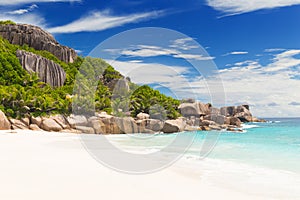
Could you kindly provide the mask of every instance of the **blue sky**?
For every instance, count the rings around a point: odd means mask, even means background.
[[[150,84],[164,92],[181,98],[196,95],[197,99],[209,102],[213,92],[207,90],[218,87],[216,83],[221,77],[224,90],[225,104],[233,104],[246,103],[251,105],[254,113],[259,116],[299,116],[300,104],[300,46],[300,0],[254,0],[245,2],[240,0],[192,0],[186,1],[176,0],[118,0],[95,1],[89,0],[2,0],[0,4],[0,20],[11,19],[17,22],[34,24],[42,27],[53,34],[59,42],[75,49],[82,55],[88,55],[97,45],[116,34],[137,28],[150,27],[160,27],[170,29],[178,32],[178,38],[161,38],[154,41],[142,44],[141,41],[131,44],[132,49],[126,51],[120,47],[114,47],[102,49],[111,54],[107,59],[120,71],[131,76],[132,80],[140,84]],[[194,71],[190,63],[199,63],[200,72],[208,68],[215,73],[205,77]],[[123,54],[116,61],[109,60],[117,54]],[[204,48],[200,51],[192,47],[199,44]],[[211,88],[205,87],[212,84]]]

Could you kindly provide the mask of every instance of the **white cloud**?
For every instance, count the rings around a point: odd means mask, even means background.
[[[9,15],[4,13],[0,13],[0,20],[11,20],[17,23],[30,24],[42,27],[42,28],[45,27],[45,19],[41,16],[37,14],[31,13],[26,13],[22,15]]]
[[[12,11],[5,12],[8,14],[13,15],[22,15],[26,13],[30,12],[39,7],[35,4],[32,5],[25,9],[20,9]]]
[[[234,55],[245,55],[249,53],[246,51],[232,51],[234,52],[230,52],[223,55],[223,56]]]
[[[228,15],[233,15],[245,13],[263,9],[271,9],[281,7],[291,6],[300,4],[300,0],[250,0],[246,1],[238,0],[206,0],[208,5],[219,11],[220,11]]]
[[[42,3],[51,2],[49,3],[58,2],[81,2],[81,0],[1,0],[0,2],[0,6],[17,5],[27,4],[36,3]]]
[[[176,97],[180,99],[188,97],[196,98],[198,94],[194,92],[201,87],[201,91],[205,91],[208,95],[208,91],[206,87],[205,83],[202,78],[197,78],[197,85],[190,84],[191,82],[189,77],[185,75],[190,72],[190,68],[183,66],[171,66],[163,64],[157,63],[147,63],[141,62],[137,63],[128,61],[113,61],[109,60],[108,63],[110,64],[124,75],[129,77],[133,82],[141,85],[146,84],[156,84],[156,85],[168,88]]]
[[[198,54],[183,53],[180,49],[176,49],[175,50],[174,45],[173,48],[166,48],[157,46],[143,45],[137,45],[136,47],[128,50],[111,49],[107,49],[104,51],[109,52],[114,54],[118,53],[124,56],[135,57],[147,57],[166,56],[170,56],[176,58],[190,59],[202,61],[205,60],[212,60],[216,58],[211,56],[206,56]]]
[[[132,78],[133,81],[140,84],[147,84],[156,83],[161,84],[173,91],[179,98],[186,98],[191,97],[200,99],[205,102],[209,102],[211,98],[207,85],[210,85],[210,88],[217,88],[213,85],[218,85],[218,76],[221,76],[226,96],[226,105],[249,104],[252,112],[255,116],[264,117],[299,117],[300,92],[300,80],[292,77],[300,73],[300,60],[293,56],[300,54],[300,50],[285,50],[287,51],[275,55],[270,64],[263,66],[256,60],[253,61],[249,60],[233,64],[231,68],[219,70],[214,76],[205,79],[201,76],[193,77],[189,77],[190,72],[190,68],[181,66],[171,66],[155,63],[136,63],[115,61],[111,63],[118,70]],[[284,68],[279,66],[285,63]],[[273,67],[275,70],[270,71]]]
[[[188,50],[195,49],[199,48],[199,46],[195,44],[193,44],[194,42],[195,41],[191,38],[179,38],[181,39],[177,39],[171,42],[173,43],[169,46],[172,48],[174,48],[184,50]]]
[[[68,24],[56,27],[48,28],[48,31],[52,33],[72,33],[81,32],[100,31],[120,26],[130,23],[135,23],[140,21],[147,20],[158,17],[164,14],[164,11],[156,11],[150,12],[140,13],[125,15],[122,16],[112,15],[109,10],[104,10],[106,11],[102,11],[92,12],[86,16],[83,17]]]
[[[300,50],[287,50],[282,53],[277,54],[273,60],[273,63],[272,63],[265,68],[266,73],[267,72],[271,72],[283,70],[287,70],[292,67],[294,67],[300,65],[300,59],[294,58],[294,56],[299,55],[300,55]]]
[[[279,48],[271,48],[269,49],[265,49],[264,52],[269,52],[267,53],[275,52],[284,51],[287,49]]]
[[[300,94],[296,91],[300,91],[300,80],[292,77],[300,73],[300,59],[294,58],[294,56],[300,54],[300,50],[285,50],[287,51],[275,55],[270,64],[264,66],[255,61],[247,61],[234,64],[234,67],[218,71],[220,74],[223,80],[224,87],[226,91],[227,101],[229,105],[237,102],[250,104],[255,115],[273,117],[292,117],[299,116],[299,110],[295,108],[295,103],[291,104],[290,102],[300,102]]]

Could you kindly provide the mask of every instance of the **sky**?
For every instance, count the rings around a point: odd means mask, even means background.
[[[0,21],[9,19],[19,23],[27,23],[39,26],[52,33],[61,44],[74,48],[80,55],[85,56],[89,55],[104,58],[118,70],[138,84],[148,84],[166,94],[179,98],[187,98],[192,97],[204,102],[212,102],[215,106],[249,104],[253,113],[261,117],[299,117],[300,103],[300,0],[253,0],[249,1],[233,0],[191,0],[187,1],[175,0],[68,0],[0,0]]]

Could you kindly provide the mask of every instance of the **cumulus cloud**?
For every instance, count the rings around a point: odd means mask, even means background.
[[[233,104],[238,100],[250,104],[254,113],[259,116],[290,117],[299,116],[299,111],[293,107],[298,105],[294,102],[300,102],[300,94],[295,91],[300,91],[300,80],[292,77],[300,72],[300,59],[293,57],[296,55],[300,55],[300,50],[295,49],[293,50],[288,50],[274,55],[274,57],[269,64],[263,66],[257,61],[247,61],[236,63],[230,68],[218,71],[222,78],[227,98],[228,104]],[[295,103],[288,103],[293,102]]]
[[[289,6],[298,5],[300,4],[300,0],[251,0],[247,1],[235,0],[206,0],[208,5],[212,7],[216,10],[220,11],[228,15],[233,15],[245,13],[263,9],[270,9]]]
[[[96,11],[92,12],[85,16],[68,24],[60,26],[48,28],[48,31],[52,33],[70,33],[83,32],[100,31],[120,26],[130,23],[135,23],[137,22],[151,19],[156,18],[164,14],[164,11],[156,11],[141,13],[132,14],[119,16],[118,15],[114,15],[108,10],[104,10],[106,11]]]

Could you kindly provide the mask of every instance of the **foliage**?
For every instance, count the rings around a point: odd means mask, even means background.
[[[179,101],[164,95],[148,86],[139,86],[128,81],[130,91],[116,96],[112,94],[116,82],[120,79],[124,80],[123,76],[111,66],[101,59],[88,57],[79,57],[72,63],[65,63],[61,61],[51,53],[46,51],[38,51],[26,45],[23,46],[13,45],[6,40],[0,37],[0,109],[4,111],[8,116],[16,118],[26,115],[32,115],[37,116],[61,113],[62,114],[68,114],[74,112],[93,114],[92,111],[105,111],[120,116],[130,115],[135,116],[140,112],[150,113],[152,117],[161,118],[176,118],[179,116],[178,109]],[[22,67],[16,55],[18,49],[28,51],[44,57],[57,63],[66,71],[66,80],[64,86],[56,88],[52,88],[47,84],[40,82],[37,75],[27,73]],[[11,23],[6,21],[1,23]]]
[[[171,119],[175,119],[180,116],[178,111],[178,107],[180,103],[180,101],[166,96],[162,94],[157,90],[155,90],[150,87],[146,85],[144,85],[135,90],[131,96],[131,100],[130,109],[131,110],[133,115],[135,116],[139,113],[142,112],[147,113],[154,116],[154,118],[165,119],[166,117]]]
[[[0,21],[0,25],[15,25],[16,23],[10,20],[6,20],[4,21]]]

